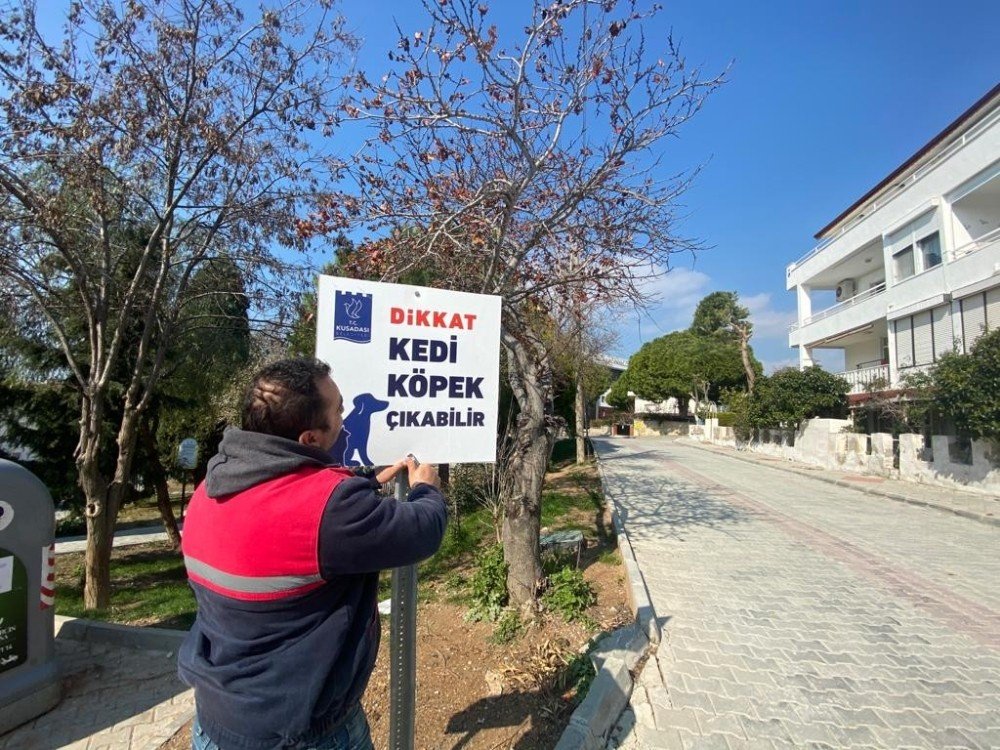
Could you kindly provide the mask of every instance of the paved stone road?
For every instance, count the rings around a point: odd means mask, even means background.
[[[610,747],[632,748],[915,747],[1000,748],[1000,528],[932,509],[916,507],[731,458],[668,439],[596,440],[609,492],[618,503],[664,635],[656,655],[647,662]]]

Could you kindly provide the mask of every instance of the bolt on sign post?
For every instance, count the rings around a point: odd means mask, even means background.
[[[500,297],[321,275],[319,279],[316,357],[328,363],[344,397],[344,428],[331,453],[343,467],[389,465],[410,454],[423,463],[495,462],[499,388],[499,351],[501,302]],[[416,570],[413,566],[393,571],[390,659],[391,667],[390,750],[409,750],[413,747],[415,662]],[[406,480],[397,480],[396,498],[406,498]]]
[[[60,699],[60,679],[54,656],[54,509],[48,490],[41,481],[26,469],[13,462],[0,459],[0,735],[52,708]]]

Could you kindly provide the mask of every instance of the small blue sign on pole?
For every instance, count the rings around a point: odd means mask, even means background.
[[[198,454],[198,444],[195,439],[190,437],[181,441],[178,449],[177,460],[178,465],[183,469],[192,470],[196,467]]]

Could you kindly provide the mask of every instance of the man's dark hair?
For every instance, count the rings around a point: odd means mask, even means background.
[[[274,435],[297,441],[302,432],[311,429],[327,429],[326,405],[317,383],[330,374],[330,367],[324,362],[309,358],[296,358],[278,361],[263,367],[254,377],[244,397],[241,418],[241,426],[244,430]]]

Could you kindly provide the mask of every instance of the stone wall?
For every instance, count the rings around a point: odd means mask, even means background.
[[[968,450],[952,436],[933,436],[928,446],[923,436],[914,434],[900,435],[898,441],[898,462],[894,452],[893,435],[881,433],[868,435],[849,432],[849,420],[823,419],[808,420],[798,431],[771,429],[756,430],[749,440],[738,440],[733,427],[719,427],[717,419],[708,419],[704,426],[691,426],[690,437],[697,440],[792,460],[828,469],[895,478],[948,487],[958,487],[995,494],[1000,490],[1000,448],[989,441],[973,441]]]
[[[661,419],[648,415],[641,417],[635,417],[633,425],[633,434],[638,437],[659,436],[689,436],[689,431],[701,427],[686,422],[673,420]]]

